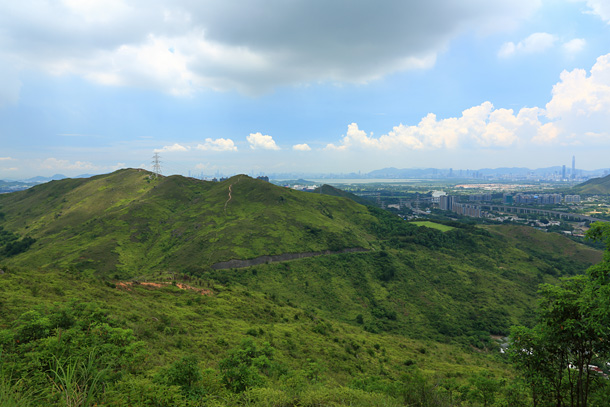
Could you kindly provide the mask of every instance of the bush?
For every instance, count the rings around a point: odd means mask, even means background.
[[[272,361],[274,350],[268,343],[264,344],[262,349],[258,348],[251,338],[243,340],[239,347],[230,351],[227,357],[221,360],[219,364],[222,376],[222,380],[226,387],[233,392],[238,393],[242,392],[250,388],[264,385],[265,379],[261,373],[269,376],[276,367]]]

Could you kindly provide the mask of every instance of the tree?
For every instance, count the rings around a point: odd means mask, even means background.
[[[545,284],[540,286],[539,292],[542,298],[539,304],[538,324],[530,329],[523,327],[514,327],[511,333],[512,341],[510,352],[513,361],[530,386],[534,406],[545,405],[587,407],[589,400],[589,396],[596,386],[603,386],[592,366],[605,366],[610,358],[610,254],[607,250],[601,263],[590,268],[585,275],[561,279],[558,285]],[[610,225],[595,223],[587,234],[590,239],[603,240],[608,248],[610,244]]]
[[[259,386],[264,383],[264,378],[260,373],[269,375],[270,370],[273,366],[272,362],[274,349],[268,343],[264,343],[262,349],[258,348],[251,338],[243,340],[241,344],[238,348],[232,349],[226,357],[220,361],[219,366],[222,373],[222,380],[227,388],[236,393],[242,392],[249,388]]]

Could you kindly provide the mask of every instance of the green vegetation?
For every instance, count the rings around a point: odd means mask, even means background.
[[[605,195],[610,194],[610,175],[598,178],[594,178],[587,181],[572,188],[571,192],[581,194],[589,194],[593,195],[596,194]]]
[[[326,195],[347,198],[352,200],[360,204],[365,205],[370,205],[374,202],[372,201],[354,194],[334,187],[326,184],[325,184],[320,187],[316,188],[314,192]]]
[[[440,230],[440,231],[445,232],[454,229],[453,227],[438,223],[429,221],[417,221],[413,222],[410,222],[418,226],[423,226]]]
[[[481,227],[446,221],[443,230],[409,223],[387,212],[343,198],[288,190],[240,175],[218,184],[176,177],[153,179],[144,171],[124,170],[86,180],[61,180],[0,197],[1,225],[9,241],[33,240],[27,250],[0,259],[0,396],[11,405],[188,405],[310,406],[327,405],[382,406],[531,405],[529,389],[499,350],[499,340],[510,332],[510,325],[535,326],[536,287],[541,283],[558,284],[560,277],[581,274],[602,255],[560,236],[512,226]],[[287,253],[334,252],[348,248],[361,248],[356,252],[327,254],[236,269],[213,269],[218,262]]]
[[[226,260],[255,258],[259,256],[360,247],[370,249],[369,225],[375,221],[366,208],[350,200],[290,190],[244,176],[237,176],[220,183],[199,181],[176,176],[151,180],[149,172],[134,170],[122,170],[111,174],[85,179],[70,179],[50,182],[27,190],[0,196],[0,206],[5,215],[0,224],[7,230],[35,239],[34,249],[16,258],[11,264],[33,267],[56,268],[71,267],[84,272],[128,278],[163,270],[182,272],[194,267],[207,266]],[[229,200],[229,186],[232,192]]]
[[[610,308],[607,301],[610,296],[610,283],[607,278],[610,267],[610,258],[607,254],[603,262],[590,268],[587,274],[563,279],[558,285],[542,285],[540,291],[542,297],[537,325],[532,328],[514,327],[512,333],[511,356],[519,372],[524,376],[530,387],[534,405],[564,405],[584,407],[590,405],[599,405],[601,401],[607,402],[610,389],[604,372],[610,360]],[[590,231],[590,236],[604,240],[610,250],[610,224],[596,224]]]
[[[0,258],[13,256],[26,251],[35,241],[35,240],[30,237],[26,237],[21,239],[14,233],[4,230],[0,225]]]

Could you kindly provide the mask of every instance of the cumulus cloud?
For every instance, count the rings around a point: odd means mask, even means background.
[[[310,151],[311,149],[311,148],[308,144],[304,143],[306,144],[299,144],[293,145],[293,150],[300,151]]]
[[[197,149],[205,151],[237,151],[237,148],[234,143],[231,139],[227,139],[221,138],[216,139],[206,138],[204,144],[198,144]]]
[[[512,109],[495,109],[489,101],[482,104],[465,110],[460,118],[450,118],[438,120],[435,114],[430,113],[415,126],[397,125],[387,134],[376,138],[359,129],[356,123],[350,124],[339,145],[331,144],[327,145],[327,149],[344,150],[350,148],[377,149],[381,150],[404,149],[412,150],[454,148],[465,146],[474,147],[507,147],[517,144],[519,140],[518,133],[536,134],[542,125],[538,117],[541,113],[541,109],[533,108],[523,108],[515,115]]]
[[[151,88],[178,95],[189,95],[202,89],[236,90],[248,93],[264,92],[276,86],[317,82],[367,82],[397,71],[427,68],[434,64],[438,53],[445,49],[451,40],[467,30],[486,32],[511,28],[532,14],[541,4],[541,0],[504,0],[490,1],[430,0],[426,2],[385,1],[381,3],[363,2],[330,2],[323,0],[297,0],[286,2],[267,0],[240,1],[236,0],[217,1],[163,0],[156,1],[90,0],[22,0],[21,2],[0,2],[0,25],[3,29],[2,48],[4,56],[13,62],[7,66],[61,75],[78,75],[100,84]],[[14,87],[9,90],[8,99],[14,98]]]
[[[164,146],[164,147],[160,149],[156,149],[153,151],[159,153],[166,152],[184,152],[189,151],[190,148],[184,146],[177,143],[175,143],[172,145]]]
[[[251,133],[247,138],[247,140],[250,144],[251,149],[279,150],[280,149],[276,144],[272,137],[268,135],[263,135],[259,132],[255,133]]]
[[[548,33],[542,32],[532,34],[522,41],[516,44],[512,42],[507,42],[503,44],[498,53],[498,56],[502,58],[507,58],[517,54],[531,54],[540,53],[552,47],[557,40],[557,37]]]
[[[360,129],[356,123],[351,123],[346,133],[337,144],[333,143],[326,146],[326,150],[344,151],[357,149],[364,150],[429,150],[452,149],[463,147],[478,148],[494,148],[499,149],[530,144],[547,145],[560,145],[592,143],[610,145],[610,53],[598,58],[588,75],[584,69],[576,69],[570,72],[564,71],[560,76],[560,81],[553,87],[552,98],[544,108],[536,107],[524,107],[515,113],[512,109],[495,108],[490,101],[463,111],[461,116],[439,119],[431,112],[416,125],[409,126],[400,124],[386,134],[376,137]]]
[[[563,133],[579,140],[586,139],[593,135],[610,135],[610,54],[599,57],[588,75],[584,69],[575,69],[569,72],[565,71],[561,73],[559,82],[553,87],[551,100],[546,106],[546,116],[550,119],[554,120],[555,124],[561,128]],[[598,137],[593,137],[594,141],[599,141]]]
[[[11,157],[0,157],[0,161],[7,161],[14,160]]]

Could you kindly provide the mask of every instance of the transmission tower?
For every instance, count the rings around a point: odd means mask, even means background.
[[[153,167],[153,171],[155,175],[155,178],[159,178],[158,177],[161,173],[161,163],[159,155],[159,153],[155,152],[153,156],[153,162],[152,160]]]

